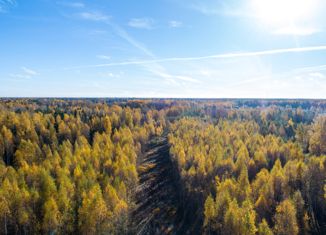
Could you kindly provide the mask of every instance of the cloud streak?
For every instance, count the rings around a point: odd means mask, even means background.
[[[146,60],[128,61],[111,63],[92,65],[82,67],[82,66],[79,67],[77,66],[71,69],[81,68],[96,67],[108,67],[117,66],[136,65],[151,64],[155,63],[174,62],[178,61],[182,62],[191,61],[197,61],[213,59],[223,59],[242,58],[247,57],[266,56],[282,54],[311,52],[318,51],[322,51],[326,50],[326,45],[319,46],[301,47],[292,48],[288,48],[267,50],[250,52],[227,53],[211,55],[206,56],[190,57],[176,57],[157,59]],[[144,54],[150,55],[154,57],[152,53],[138,43],[133,40],[126,32],[122,31],[118,34],[128,41],[133,45],[144,52],[147,52]]]

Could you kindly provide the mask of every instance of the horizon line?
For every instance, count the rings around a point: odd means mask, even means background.
[[[139,97],[141,96],[137,97],[136,96],[132,97],[116,97],[112,96],[112,97],[89,96],[80,97],[74,96],[76,97],[60,96],[52,96],[48,97],[44,96],[20,96],[22,97],[16,96],[2,96],[4,97],[0,97],[0,101],[2,99],[145,99],[164,99],[171,100],[176,99],[174,100],[187,99],[199,99],[205,100],[203,99],[222,100],[235,100],[239,99],[244,100],[325,100],[326,102],[326,98],[274,98],[265,98],[253,97],[249,98],[241,97],[243,98],[237,97],[228,97],[230,98],[224,97]]]

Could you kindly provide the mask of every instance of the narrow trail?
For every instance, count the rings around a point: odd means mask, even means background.
[[[166,137],[155,137],[148,145],[147,150],[142,158],[138,167],[139,181],[139,185],[136,191],[136,206],[135,210],[132,214],[132,223],[135,230],[135,234],[181,234],[177,232],[181,228],[182,220],[182,212],[179,206],[179,191],[177,185],[178,180],[174,174],[171,160],[169,154],[169,148]]]

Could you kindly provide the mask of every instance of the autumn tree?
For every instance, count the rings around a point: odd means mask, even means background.
[[[298,223],[297,225],[296,209],[291,200],[287,199],[286,199],[279,204],[276,209],[275,218],[274,216],[275,221],[275,225],[274,230],[275,230],[275,234],[280,235],[286,235],[290,234],[297,235],[299,232]]]

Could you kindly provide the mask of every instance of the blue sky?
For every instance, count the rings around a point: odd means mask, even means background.
[[[324,0],[154,0],[121,0],[117,1],[101,0],[85,1],[51,0],[0,0],[0,96],[57,97],[161,97],[268,98],[326,98],[326,18],[323,13],[326,9]]]

